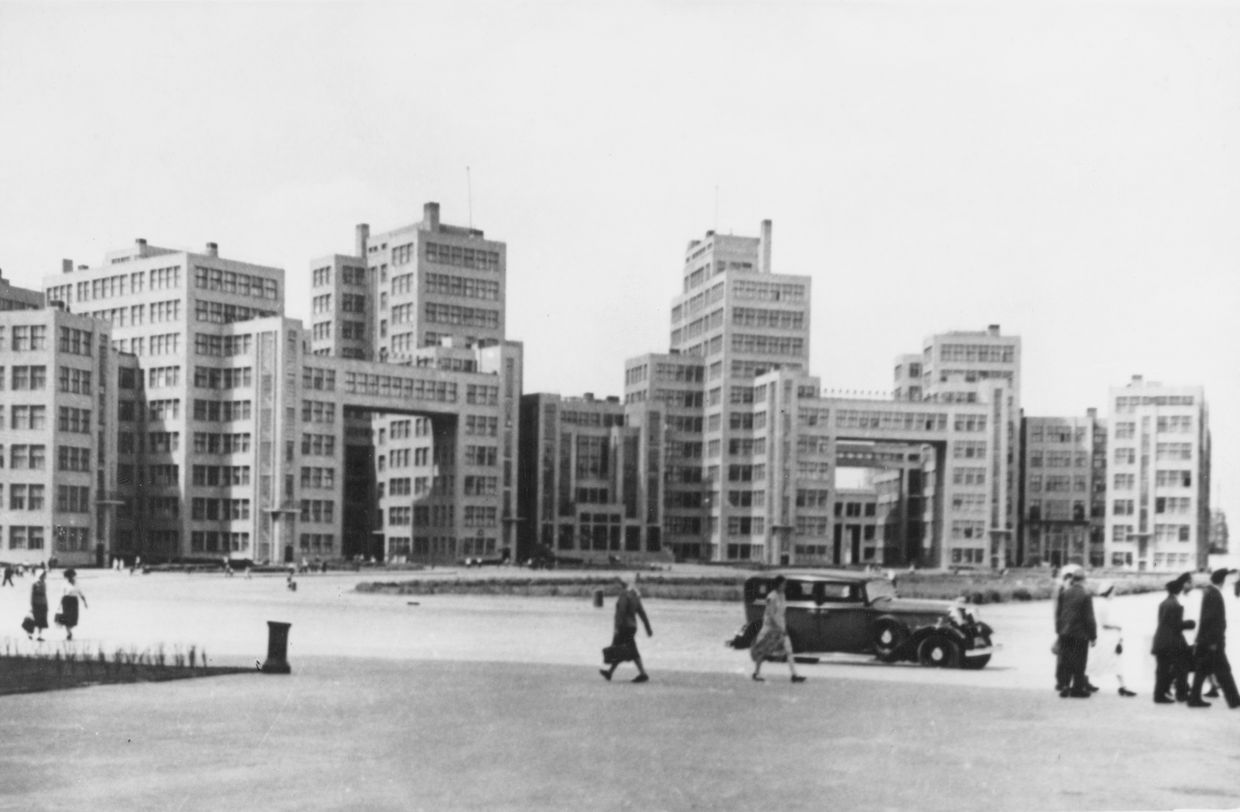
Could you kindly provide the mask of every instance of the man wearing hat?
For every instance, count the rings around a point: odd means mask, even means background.
[[[1225,635],[1226,627],[1225,608],[1221,588],[1228,575],[1235,570],[1217,569],[1210,575],[1210,583],[1203,591],[1195,654],[1196,668],[1188,705],[1192,707],[1208,707],[1210,703],[1202,701],[1202,687],[1207,676],[1213,674],[1231,709],[1240,708],[1240,694],[1235,683],[1225,651]]]
[[[1188,694],[1187,673],[1191,668],[1189,648],[1183,634],[1184,630],[1196,628],[1195,621],[1183,619],[1183,607],[1178,597],[1191,582],[1191,575],[1184,574],[1164,585],[1169,596],[1159,605],[1157,627],[1153,638],[1152,653],[1156,659],[1156,671],[1154,693],[1154,703],[1173,704],[1176,700],[1185,701]],[[1176,697],[1172,699],[1168,694],[1174,684]]]
[[[1084,571],[1074,571],[1071,577],[1071,583],[1060,595],[1057,622],[1057,631],[1059,636],[1060,654],[1068,683],[1060,692],[1061,697],[1088,698],[1092,693],[1085,673],[1089,647],[1094,644],[1097,636],[1097,629],[1091,596],[1084,588],[1085,575]]]

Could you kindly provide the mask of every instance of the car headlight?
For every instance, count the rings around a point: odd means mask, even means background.
[[[959,625],[965,625],[977,622],[977,617],[975,613],[965,606],[961,604],[957,604],[950,609],[949,616],[953,622]]]

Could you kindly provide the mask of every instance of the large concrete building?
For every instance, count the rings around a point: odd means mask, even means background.
[[[523,561],[538,551],[566,559],[603,562],[614,559],[630,561],[671,560],[663,544],[664,522],[663,511],[665,414],[657,404],[626,408],[617,398],[597,399],[589,394],[581,398],[563,398],[555,394],[527,394],[521,402],[520,509],[523,518],[518,535],[517,558]]]
[[[357,225],[352,250],[311,262],[311,326],[284,316],[284,270],[221,257],[214,242],[200,252],[158,248],[140,240],[93,267],[65,264],[39,294],[0,282],[0,542],[6,559],[86,564],[121,558],[285,561],[362,556],[436,564],[509,551],[520,560],[542,546],[564,557],[588,559],[747,561],[775,564],[997,567],[1042,562],[1164,570],[1202,567],[1209,547],[1210,433],[1202,389],[1134,381],[1111,392],[1109,417],[1022,417],[1020,339],[998,329],[939,333],[896,361],[891,397],[832,396],[809,371],[810,278],[772,272],[770,221],[753,238],[708,234],[688,245],[672,310],[669,352],[636,356],[625,363],[623,399],[522,394],[523,347],[505,338],[506,246],[479,230],[446,224],[430,202],[418,222],[381,233]]]
[[[1110,419],[1107,428],[1108,477],[1104,564],[1154,570],[1191,570],[1206,566],[1209,552],[1211,444],[1208,410],[1201,386],[1170,386],[1144,380],[1137,374],[1125,386],[1112,388],[1109,393]]]
[[[818,378],[809,375],[810,277],[772,273],[772,223],[764,220],[758,238],[708,234],[689,243],[682,270],[682,291],[672,303],[671,352],[634,357],[625,363],[625,404],[660,403],[667,413],[665,542],[679,558],[809,564],[892,563],[993,565],[1011,560],[1017,512],[1015,461],[1018,457],[1020,341],[992,327],[978,333],[951,333],[929,338],[922,353],[903,359],[897,368],[896,396],[881,401],[824,396]],[[868,468],[873,494],[841,494],[835,482],[840,468]],[[869,505],[875,521],[849,521],[852,505]],[[883,491],[883,522],[877,522],[879,485]]]
[[[112,350],[108,325],[58,308],[33,309],[0,307],[0,386],[6,393],[0,408],[0,533],[4,560],[31,563],[52,559],[75,565],[102,563],[109,552],[133,539],[135,482],[125,479],[120,463],[130,457],[118,455],[120,419],[135,409],[135,360]],[[16,299],[28,303],[28,295]]]
[[[521,345],[501,340],[503,302],[488,295],[502,275],[502,244],[484,240],[480,231],[439,224],[436,204],[428,204],[423,224],[399,231],[401,245],[361,243],[363,257],[339,256],[312,266],[316,312],[331,313],[330,328],[308,335],[298,320],[284,318],[284,271],[221,257],[214,243],[201,253],[157,248],[139,239],[132,248],[109,253],[98,268],[66,266],[45,284],[46,299],[74,312],[38,311],[42,319],[76,319],[110,333],[111,344],[135,358],[135,404],[117,409],[119,484],[135,492],[116,512],[134,516],[134,527],[103,543],[111,552],[153,560],[227,557],[260,560],[364,555],[441,563],[515,544],[517,419],[522,367]],[[498,332],[458,319],[482,281]],[[393,301],[417,331],[415,344],[395,354],[387,329]],[[387,273],[392,265],[409,267],[413,285]],[[120,375],[97,376],[95,387],[105,386]]]
[[[1099,419],[1095,409],[1090,409],[1082,417],[1027,417],[1024,421],[1024,455],[1022,469],[1022,487],[1023,499],[1021,532],[1016,561],[1025,564],[1048,563],[1056,567],[1070,562],[1098,566],[1107,564],[1104,545],[1107,484],[1107,432],[1105,422]]]

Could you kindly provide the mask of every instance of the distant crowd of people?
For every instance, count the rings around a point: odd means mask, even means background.
[[[1184,703],[1191,708],[1211,707],[1204,699],[1221,695],[1232,709],[1240,708],[1240,697],[1225,650],[1226,612],[1222,592],[1228,578],[1238,570],[1222,568],[1213,571],[1203,589],[1199,620],[1185,619],[1183,598],[1193,589],[1193,577],[1188,572],[1165,584],[1167,595],[1158,608],[1157,621],[1151,650],[1156,662],[1153,702],[1160,704]],[[1094,674],[1108,673],[1116,677],[1120,696],[1135,697],[1124,681],[1123,630],[1109,610],[1115,584],[1101,583],[1096,594],[1104,601],[1101,611],[1095,611],[1094,596],[1085,588],[1086,572],[1077,565],[1068,565],[1060,572],[1060,585],[1054,601],[1056,638],[1052,651],[1056,656],[1056,690],[1063,698],[1087,698],[1100,689],[1087,675],[1092,649],[1099,653],[1093,658]],[[1195,643],[1190,646],[1183,632],[1196,629]],[[1207,682],[1212,686],[1209,692],[1202,694]],[[1240,597],[1240,582],[1234,588]]]

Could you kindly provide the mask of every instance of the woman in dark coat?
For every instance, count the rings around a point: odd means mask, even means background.
[[[643,683],[649,680],[635,642],[639,618],[644,625],[648,636],[653,634],[651,626],[641,601],[640,593],[637,587],[637,575],[635,573],[622,579],[623,585],[622,591],[617,600],[614,621],[614,633],[612,642],[613,658],[608,661],[610,668],[600,670],[600,674],[609,682],[620,662],[633,661],[640,673],[632,681],[636,683]]]
[[[31,615],[34,621],[34,626],[37,631],[39,641],[43,640],[43,632],[48,626],[48,603],[46,591],[46,568],[40,572],[32,586],[31,597]]]

